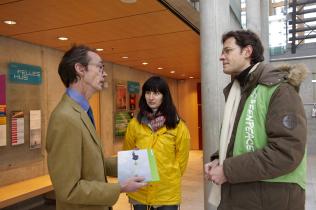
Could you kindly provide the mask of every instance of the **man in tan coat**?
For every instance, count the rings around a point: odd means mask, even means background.
[[[137,177],[131,178],[122,183],[107,183],[106,175],[117,176],[117,162],[116,158],[104,158],[102,146],[100,141],[96,133],[92,111],[88,102],[89,98],[96,92],[102,90],[105,80],[106,75],[102,60],[99,55],[89,48],[84,46],[74,46],[68,51],[64,55],[59,65],[58,72],[62,81],[67,89],[61,100],[52,113],[50,119],[47,132],[47,137],[46,148],[48,155],[48,170],[55,190],[57,210],[72,210],[76,209],[97,210],[108,210],[115,204],[121,192],[130,192],[135,191],[144,185],[142,177]]]

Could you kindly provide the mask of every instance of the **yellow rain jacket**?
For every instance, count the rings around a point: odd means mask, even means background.
[[[128,150],[136,148],[143,149],[153,149],[157,164],[160,180],[159,182],[151,182],[145,187],[133,193],[128,193],[129,197],[143,204],[152,205],[176,205],[181,203],[181,178],[187,165],[189,155],[190,143],[190,135],[188,129],[183,121],[181,119],[180,121],[175,129],[167,129],[165,126],[154,132],[147,125],[139,123],[135,117],[130,122],[127,129],[123,150]]]

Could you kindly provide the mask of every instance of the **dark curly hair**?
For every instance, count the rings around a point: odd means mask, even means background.
[[[251,57],[251,63],[252,65],[262,61],[264,61],[264,54],[263,56],[264,49],[261,41],[257,35],[253,32],[250,30],[238,30],[234,31],[230,31],[226,33],[222,36],[222,43],[223,43],[228,39],[232,37],[235,38],[236,42],[237,45],[241,47],[241,49],[249,45],[252,46],[253,50]]]

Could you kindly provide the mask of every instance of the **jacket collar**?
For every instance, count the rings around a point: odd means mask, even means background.
[[[243,70],[240,74],[235,77],[235,79],[237,79],[238,80],[241,87],[243,87],[247,82],[249,78],[249,73],[253,66],[254,65],[250,65],[250,66]]]
[[[292,85],[298,90],[300,85],[304,80],[307,76],[308,72],[307,68],[302,64],[292,65],[284,65],[276,67],[269,64],[259,63],[256,70],[250,74],[247,82],[242,90],[243,92],[256,85],[256,84],[260,84],[268,86],[273,86],[279,83],[283,82],[287,82]],[[233,81],[225,87],[223,91],[226,99],[228,95],[233,82]]]
[[[261,74],[263,69],[262,67],[262,63],[257,63],[255,64],[250,66],[241,72],[237,77],[233,78],[231,82],[225,87],[223,91],[225,98],[226,101],[228,96],[228,95],[235,79],[236,79],[241,83],[243,83],[239,86],[241,86],[241,91],[242,93],[247,90],[258,81],[254,78],[259,78]]]
[[[93,138],[93,139],[100,148],[102,152],[102,147],[100,143],[98,136],[97,138],[96,130],[91,121],[88,115],[85,110],[81,107],[81,105],[77,103],[73,100],[66,94],[64,94],[63,99],[64,100],[71,105],[74,110],[79,113],[80,113],[80,117],[83,123]]]

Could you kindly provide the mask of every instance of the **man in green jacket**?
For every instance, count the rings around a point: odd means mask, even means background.
[[[303,66],[284,66],[276,68],[266,64],[260,63],[264,60],[263,53],[263,47],[257,35],[250,31],[242,30],[238,31],[230,31],[222,36],[223,48],[220,59],[223,64],[224,73],[232,76],[232,81],[224,90],[226,101],[220,139],[220,150],[211,156],[211,162],[205,164],[205,175],[213,184],[210,195],[209,201],[222,210],[303,210],[305,205],[306,167],[306,146],[307,128],[304,108],[298,92],[300,84],[305,78],[307,71]]]
[[[66,92],[59,103],[51,114],[47,132],[46,144],[48,167],[49,172],[56,195],[56,200],[57,210],[75,210],[79,209],[92,210],[108,210],[117,202],[120,192],[132,192],[144,186],[143,177],[135,177],[128,179],[122,183],[107,183],[106,175],[117,176],[117,162],[116,158],[105,158],[103,155],[103,149],[99,138],[96,133],[92,111],[88,101],[91,96],[96,92],[102,90],[104,85],[106,74],[104,70],[104,65],[100,56],[91,49],[85,46],[73,46],[70,50],[65,53],[59,65],[58,72],[62,81],[66,87]]]

